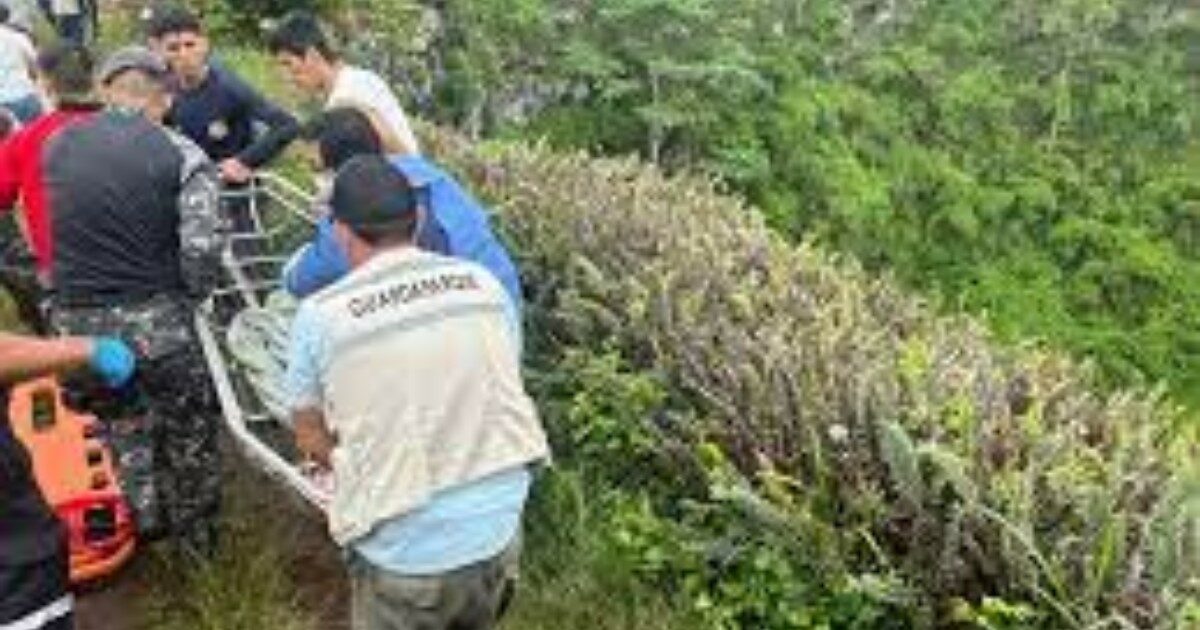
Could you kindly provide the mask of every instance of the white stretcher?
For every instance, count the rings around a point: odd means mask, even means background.
[[[329,480],[296,456],[282,406],[273,401],[269,391],[274,383],[268,383],[230,342],[238,343],[246,327],[239,326],[279,297],[280,275],[287,258],[310,237],[314,220],[312,195],[285,178],[272,173],[260,173],[248,187],[224,191],[223,204],[243,206],[232,228],[229,245],[223,254],[224,282],[207,302],[197,311],[195,323],[209,372],[212,378],[226,425],[238,445],[254,464],[289,487],[314,506],[323,510],[329,499]]]

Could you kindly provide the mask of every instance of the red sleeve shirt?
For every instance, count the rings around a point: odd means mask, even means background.
[[[68,125],[90,116],[94,110],[88,109],[64,109],[51,112],[36,119],[0,144],[0,211],[9,211],[20,201],[24,220],[25,236],[35,257],[39,271],[46,273],[50,271],[53,255],[53,246],[50,229],[49,213],[51,204],[44,185],[44,147],[54,134]]]

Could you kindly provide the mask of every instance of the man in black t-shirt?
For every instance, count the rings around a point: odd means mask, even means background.
[[[43,498],[34,480],[29,454],[15,436],[7,419],[9,384],[21,379],[88,366],[110,387],[121,387],[134,375],[135,357],[125,342],[112,338],[71,337],[45,340],[0,333],[0,410],[5,411],[5,420],[0,423],[0,628],[19,628],[31,630],[67,630],[72,627],[73,602],[68,590],[68,562],[65,530]]]

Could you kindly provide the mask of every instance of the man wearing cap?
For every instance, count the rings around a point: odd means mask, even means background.
[[[522,300],[519,272],[508,251],[492,229],[488,211],[450,175],[423,155],[410,154],[389,156],[389,161],[419,190],[424,213],[416,244],[423,249],[477,262],[495,275],[519,310]],[[316,142],[322,165],[330,174],[355,155],[382,155],[384,150],[376,128],[369,116],[356,108],[338,107],[322,113],[307,125],[306,136]],[[315,238],[299,250],[284,268],[283,283],[286,290],[298,297],[313,293],[349,271],[349,263],[332,238],[333,229],[327,216],[318,223]]]
[[[102,113],[61,131],[46,147],[46,158],[59,166],[45,181],[53,203],[50,214],[55,254],[51,274],[54,290],[51,321],[56,328],[76,335],[111,329],[136,343],[143,354],[144,413],[113,428],[115,447],[142,538],[171,535],[184,551],[204,555],[214,550],[219,492],[215,399],[193,328],[193,307],[210,292],[217,278],[223,241],[218,229],[218,182],[214,166],[194,143],[159,125],[170,103],[165,81],[168,71],[161,59],[143,47],[128,47],[111,54],[96,75],[107,107]]]
[[[353,627],[360,630],[492,628],[511,597],[516,575],[521,515],[531,481],[531,467],[550,457],[546,437],[521,380],[515,312],[498,280],[478,264],[419,250],[413,243],[421,212],[409,182],[382,156],[357,156],[344,165],[335,178],[331,200],[335,233],[353,268],[348,275],[302,301],[293,325],[286,383],[298,450],[317,464],[332,470],[336,484],[328,512],[331,535],[350,557]]]

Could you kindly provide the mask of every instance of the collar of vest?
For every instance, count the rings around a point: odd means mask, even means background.
[[[354,272],[366,273],[376,269],[381,269],[406,260],[418,260],[433,257],[433,255],[414,246],[401,246],[377,252],[373,256],[356,268]]]

